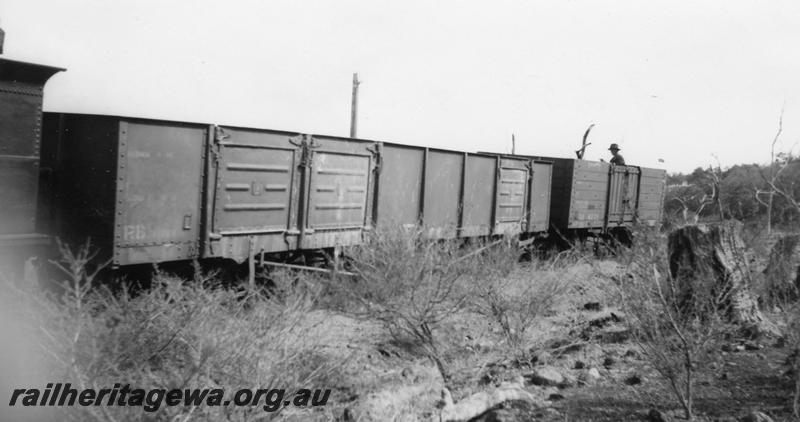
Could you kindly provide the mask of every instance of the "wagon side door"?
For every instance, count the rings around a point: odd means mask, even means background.
[[[498,176],[495,203],[495,221],[494,234],[516,234],[521,232],[523,227],[527,226],[526,206],[529,171],[524,160],[498,159]]]
[[[301,211],[303,219],[300,247],[305,249],[344,246],[360,243],[362,232],[370,223],[368,218],[371,214],[371,194],[373,179],[373,143],[359,140],[314,135],[311,142],[307,145],[308,151],[305,165],[303,209]]]
[[[296,216],[298,191],[297,170],[302,152],[299,135],[295,133],[227,127],[215,127],[214,139],[209,143],[209,185],[206,202],[208,231],[205,252],[205,256],[230,258],[241,262],[254,252],[278,252],[296,248],[297,222]]]

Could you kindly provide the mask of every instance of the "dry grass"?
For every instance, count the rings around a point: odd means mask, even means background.
[[[552,309],[572,287],[574,280],[565,269],[581,260],[582,255],[573,250],[563,254],[557,254],[545,261],[534,261],[521,266],[518,261],[519,254],[512,242],[505,242],[490,249],[480,257],[479,266],[482,270],[473,280],[473,293],[470,302],[472,310],[497,324],[503,334],[505,346],[513,358],[521,362],[530,361],[531,341],[528,337],[529,333],[537,330],[538,326]]]
[[[340,277],[335,281],[303,273],[283,271],[270,274],[273,284],[267,292],[219,288],[215,276],[198,271],[191,281],[160,273],[148,291],[112,293],[95,285],[65,262],[69,288],[57,296],[6,285],[5,309],[38,330],[36,350],[46,364],[46,380],[61,380],[84,386],[106,387],[120,381],[145,388],[222,388],[229,392],[241,388],[333,388],[331,399],[325,408],[305,409],[286,408],[272,414],[257,408],[200,406],[196,408],[168,407],[144,416],[160,420],[254,420],[259,418],[289,420],[435,420],[444,372],[450,378],[448,386],[455,401],[505,382],[517,382],[544,360],[575,380],[590,367],[600,368],[603,378],[598,385],[579,385],[556,391],[567,396],[561,417],[544,420],[563,420],[568,413],[596,416],[574,409],[601,408],[622,412],[639,411],[645,399],[624,389],[658,392],[662,405],[670,385],[685,386],[687,369],[703,368],[724,328],[699,324],[700,317],[669,321],[674,302],[661,258],[664,238],[637,238],[637,248],[613,261],[594,261],[589,250],[579,248],[531,262],[518,263],[519,252],[511,241],[466,244],[425,240],[415,232],[378,233],[363,249],[346,251],[348,268],[361,276],[358,280]],[[593,335],[606,333],[588,323],[617,309],[612,287],[623,287],[626,311],[623,319],[636,329],[635,343],[608,343]],[[62,408],[64,420],[142,420],[142,408]],[[631,369],[623,355],[638,343],[642,351],[634,365],[655,367],[652,384],[635,388],[623,384]],[[699,412],[706,409],[703,385],[697,391]],[[601,302],[602,312],[583,309],[586,302]],[[619,362],[609,369],[602,362],[610,354]],[[798,347],[800,339],[786,335],[790,348]],[[679,335],[698,340],[688,348]],[[788,333],[800,333],[796,317]],[[580,359],[587,366],[577,370],[573,364]],[[622,387],[623,392],[597,394]],[[693,354],[687,367],[686,349]]]
[[[8,306],[31,326],[38,327],[38,351],[48,365],[47,379],[70,382],[79,388],[110,388],[116,383],[130,384],[132,388],[158,389],[219,388],[230,394],[241,388],[265,389],[272,388],[329,388],[342,362],[329,361],[322,352],[320,345],[306,335],[309,328],[304,322],[314,303],[313,293],[306,290],[284,291],[280,298],[267,296],[257,291],[240,291],[210,287],[201,280],[210,278],[199,274],[195,283],[164,274],[157,274],[151,289],[133,294],[129,292],[112,293],[100,285],[88,290],[89,280],[82,276],[84,269],[68,263],[64,267],[75,269],[60,296],[6,286]],[[153,416],[160,420],[221,420],[270,419],[292,412],[304,412],[307,419],[315,417],[313,409],[280,408],[273,412],[265,412],[262,404],[252,407],[201,406],[195,407],[161,407]],[[113,421],[142,420],[142,407],[61,407],[63,419],[80,421],[93,420]],[[88,256],[84,251],[69,256]]]

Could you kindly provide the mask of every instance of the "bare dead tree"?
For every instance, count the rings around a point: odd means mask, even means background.
[[[786,185],[779,184],[779,177],[783,171],[791,165],[796,163],[800,163],[800,159],[793,157],[791,151],[786,154],[778,154],[778,158],[775,162],[778,166],[774,179],[767,180],[767,184],[772,195],[778,195],[785,200],[800,214],[800,200],[794,196],[794,188],[797,184],[797,180],[793,180]]]
[[[679,203],[683,209],[681,211],[684,224],[690,224],[689,214],[691,211],[692,215],[691,224],[698,224],[700,216],[705,207],[714,203],[714,199],[716,190],[712,184],[712,190],[711,194],[703,193],[699,200],[699,204],[696,210],[692,211],[691,208],[691,203],[697,199],[700,195],[698,194],[683,198],[681,197],[676,197],[671,200]]]
[[[785,105],[782,109],[779,116],[778,129],[771,143],[770,156],[769,179],[761,172],[762,177],[770,188],[767,191],[756,188],[755,193],[755,199],[767,208],[767,233],[771,235],[772,223],[772,214],[774,197],[776,193],[773,187],[779,175],[783,168],[781,168],[776,173],[775,168],[776,157],[775,148],[782,132],[782,124]],[[767,195],[767,200],[762,200],[761,195]]]
[[[684,224],[688,222],[688,215],[689,211],[688,200],[683,198],[678,197],[674,197],[673,201],[677,202],[681,205],[682,209],[681,212]],[[690,200],[694,197],[690,197],[689,200]]]
[[[681,191],[674,191],[668,201],[680,204],[683,220],[683,224],[697,224],[704,211],[707,207],[716,206],[721,221],[725,219],[725,210],[722,198],[722,169],[716,156],[714,155],[718,165],[709,165],[692,185],[693,189],[688,189]]]
[[[587,140],[590,132],[594,126],[594,123],[593,123],[589,125],[589,126],[586,130],[583,136],[582,140],[582,144],[581,148],[575,151],[578,159],[582,159],[584,155],[586,148],[592,143],[587,143]]]
[[[722,200],[722,169],[718,157],[714,154],[712,154],[717,164],[716,169],[711,165],[709,165],[708,173],[712,190],[711,201],[716,203],[721,221],[725,219],[724,210]]]

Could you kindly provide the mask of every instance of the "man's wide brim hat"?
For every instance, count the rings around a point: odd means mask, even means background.
[[[616,143],[612,143],[608,149],[611,150],[621,150],[621,148]]]

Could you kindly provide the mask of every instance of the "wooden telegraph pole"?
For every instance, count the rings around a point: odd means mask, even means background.
[[[357,118],[358,96],[358,89],[360,82],[358,79],[358,74],[354,72],[353,77],[352,97],[351,112],[351,116],[350,137],[354,139],[357,135]]]

